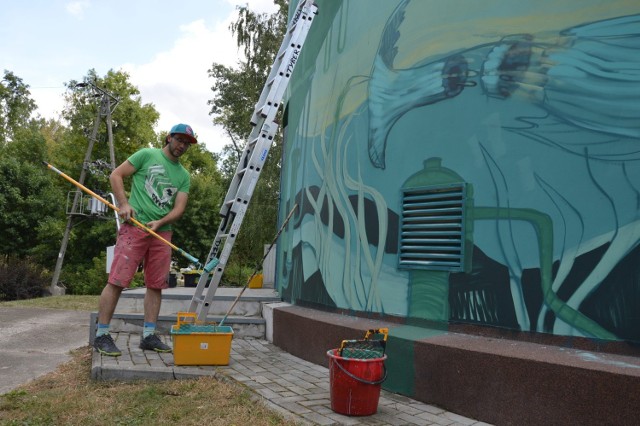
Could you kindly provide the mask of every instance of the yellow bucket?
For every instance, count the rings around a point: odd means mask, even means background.
[[[206,324],[196,321],[196,313],[178,313],[177,324],[173,325],[170,332],[173,342],[174,365],[228,365],[230,357],[231,344],[234,333],[232,328],[228,326],[219,326],[212,324]]]
[[[262,288],[263,284],[263,274],[256,274],[249,282],[248,287],[254,289],[258,288]]]

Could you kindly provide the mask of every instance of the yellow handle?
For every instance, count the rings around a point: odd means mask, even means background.
[[[384,336],[383,339],[386,343],[388,335],[388,328],[381,328],[377,329],[371,329],[367,331],[365,336],[364,339],[366,340],[370,339],[371,336],[377,334],[381,334]]]
[[[192,325],[196,323],[197,321],[197,317],[196,313],[188,312],[179,312],[177,315],[177,322],[178,328],[183,324],[188,324]]]
[[[100,201],[115,211],[120,212],[119,208],[75,180],[59,170],[52,165],[44,161],[42,162],[49,168],[71,183]],[[199,263],[198,259],[183,250],[161,236],[137,220],[133,216],[129,220],[134,224],[177,251],[194,263]]]

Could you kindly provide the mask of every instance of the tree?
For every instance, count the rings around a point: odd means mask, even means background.
[[[214,63],[208,74],[215,80],[212,89],[214,96],[209,102],[214,123],[219,124],[224,128],[232,142],[223,149],[223,158],[221,168],[227,188],[231,182],[245,142],[252,130],[250,123],[251,116],[275,59],[286,30],[288,1],[284,0],[273,0],[278,7],[278,11],[271,15],[254,13],[246,6],[238,7],[238,19],[230,27],[238,46],[244,52],[244,59],[239,61],[237,69]],[[276,230],[279,191],[281,144],[281,133],[277,133],[269,157],[263,169],[242,227],[234,246],[233,257],[234,261],[253,265],[263,257],[263,244],[270,242]]]
[[[66,106],[62,114],[64,119],[69,123],[67,139],[57,147],[54,155],[70,176],[79,176],[82,167],[88,144],[97,116],[101,98],[95,87],[112,95],[117,101],[116,105],[111,114],[116,166],[140,148],[152,146],[158,140],[154,128],[160,115],[152,104],[143,104],[139,90],[129,82],[129,76],[126,72],[110,70],[104,78],[98,77],[93,69],[80,82],[73,80],[66,83],[67,89],[65,96]],[[106,123],[102,119],[98,132],[92,155],[93,159],[101,159],[109,164],[110,158]],[[98,184],[106,184],[104,176],[93,176],[99,180]]]
[[[45,242],[40,230],[62,211],[59,201],[60,192],[46,174],[46,170],[41,164],[45,151],[45,144],[44,137],[38,133],[37,128],[32,128],[30,133],[27,128],[17,133],[15,139],[9,144],[0,150],[0,253],[23,257],[33,254],[33,248]]]
[[[10,71],[4,70],[4,77],[0,82],[0,147],[13,139],[14,132],[22,126],[26,126],[36,108],[36,104],[30,97],[29,86],[24,84],[22,80]]]
[[[43,119],[30,117],[36,108],[36,104],[30,97],[28,87],[18,76],[6,70],[0,87],[0,253],[22,258],[35,254],[34,247],[47,242],[41,231],[62,210],[58,200],[60,193],[48,178],[46,170],[41,163],[47,156],[47,142],[41,130],[45,123]]]

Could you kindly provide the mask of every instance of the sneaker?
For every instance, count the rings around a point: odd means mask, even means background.
[[[172,348],[162,342],[159,337],[155,334],[151,334],[146,337],[141,339],[139,347],[144,350],[151,350],[163,353],[172,352]]]
[[[100,354],[108,356],[112,356],[116,357],[121,355],[122,353],[115,344],[111,335],[110,334],[106,334],[95,338],[93,346]]]

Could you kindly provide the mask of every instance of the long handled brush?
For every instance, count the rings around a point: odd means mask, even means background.
[[[119,208],[94,192],[84,186],[56,168],[52,165],[44,161],[43,164],[56,173],[77,187],[100,201],[115,211],[119,213]],[[178,252],[193,263],[197,265],[200,264],[199,260],[185,251],[170,242],[134,218],[132,216],[129,220],[134,224],[148,233],[166,244]]]
[[[257,274],[261,268],[261,266],[275,244],[280,235],[293,215],[293,214],[298,206],[299,205],[295,204],[287,216],[277,233],[264,255],[260,262],[256,266],[252,274],[248,280],[235,299],[233,303],[224,316],[218,325],[221,327],[239,300],[241,296],[248,286],[251,281]]]

